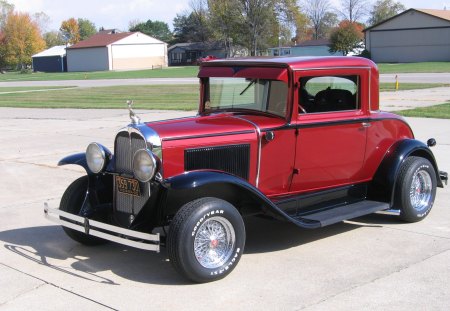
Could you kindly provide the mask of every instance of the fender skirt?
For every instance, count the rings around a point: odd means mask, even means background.
[[[254,200],[261,206],[262,210],[281,217],[283,219],[290,221],[303,228],[316,228],[320,226],[320,224],[305,222],[301,220],[291,217],[282,210],[260,191],[255,187],[239,177],[222,172],[212,171],[191,171],[183,174],[171,177],[165,180],[164,185],[168,192],[168,197],[177,196],[174,192],[180,191],[195,192],[197,189],[200,193],[203,187],[212,186],[216,189],[219,187],[232,186],[242,191],[241,193],[234,193],[234,196],[245,194],[250,198]],[[206,197],[209,192],[205,192]]]
[[[369,199],[390,203],[393,207],[396,183],[401,166],[405,159],[411,156],[416,156],[425,158],[430,161],[436,173],[437,183],[437,187],[443,187],[443,183],[441,179],[437,164],[432,151],[423,143],[414,139],[407,139],[397,142],[390,147],[375,174],[369,189],[368,195]]]

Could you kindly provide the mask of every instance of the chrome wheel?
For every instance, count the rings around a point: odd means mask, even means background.
[[[428,208],[432,197],[432,191],[433,187],[431,175],[427,171],[423,170],[418,170],[413,176],[411,185],[410,190],[410,198],[411,206],[415,209],[419,211],[425,208]]]
[[[194,253],[197,260],[204,268],[214,269],[220,267],[226,263],[230,258],[232,256],[236,240],[234,228],[226,218],[220,217],[211,217],[204,222],[197,231],[194,238]]]

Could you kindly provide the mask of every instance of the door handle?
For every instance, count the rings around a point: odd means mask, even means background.
[[[371,123],[367,122],[363,122],[362,125],[363,128],[367,128],[371,126]]]

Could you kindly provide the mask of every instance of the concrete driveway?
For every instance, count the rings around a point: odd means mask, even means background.
[[[255,218],[245,220],[248,236],[245,253],[237,267],[230,276],[220,281],[208,284],[190,284],[179,277],[171,267],[164,249],[160,254],[144,252],[111,243],[100,247],[85,247],[69,239],[60,227],[46,221],[43,216],[43,201],[49,202],[50,206],[57,207],[63,191],[72,181],[84,173],[77,166],[56,167],[57,160],[68,154],[83,151],[89,142],[98,141],[111,148],[116,131],[129,122],[126,110],[53,110],[0,108],[0,235],[0,309],[9,310],[231,310],[450,310],[450,292],[447,287],[450,276],[450,188],[438,189],[435,205],[430,215],[422,222],[407,225],[387,216],[373,215],[311,231],[300,229],[291,224]],[[450,171],[450,120],[408,119],[420,140],[436,137],[438,144],[433,150],[441,169]],[[193,113],[154,111],[139,112],[143,120],[151,120],[185,116]]]

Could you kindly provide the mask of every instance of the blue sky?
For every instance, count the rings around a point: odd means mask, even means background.
[[[71,17],[80,18],[87,18],[95,23],[97,27],[103,26],[105,28],[117,28],[123,30],[127,30],[130,21],[134,20],[145,21],[149,19],[156,20],[161,20],[167,23],[172,27],[173,18],[179,13],[189,10],[189,0],[86,0],[66,1],[44,0],[6,0],[10,3],[14,4],[17,11],[27,12],[31,14],[43,11],[52,19],[48,30],[57,30],[62,21]],[[416,8],[443,9],[445,5],[450,11],[450,0],[400,0],[408,8]],[[339,0],[331,0],[331,3],[339,4]],[[374,3],[375,0],[368,0]]]

